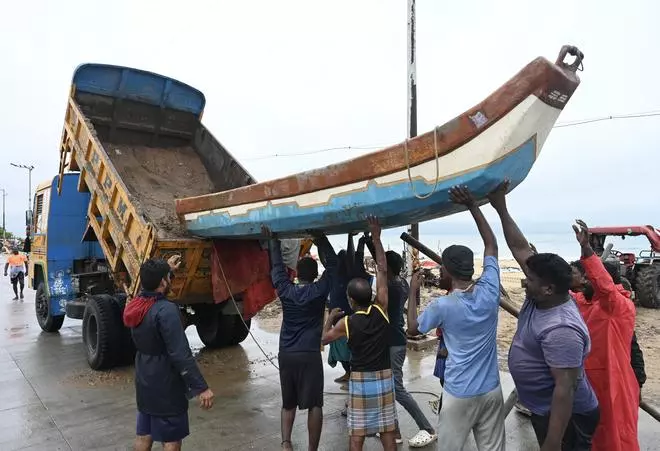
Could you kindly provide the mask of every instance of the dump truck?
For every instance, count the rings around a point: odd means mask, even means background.
[[[173,255],[181,256],[182,265],[174,274],[169,299],[179,304],[185,325],[194,324],[203,343],[211,347],[239,344],[248,336],[251,316],[261,307],[276,297],[268,278],[268,256],[257,241],[210,241],[190,236],[176,215],[174,199],[230,189],[254,183],[254,179],[216,139],[201,122],[205,101],[204,95],[195,88],[168,77],[132,68],[100,64],[83,64],[75,70],[66,109],[65,120],[59,151],[59,170],[54,177],[38,186],[28,221],[32,242],[28,284],[36,291],[35,311],[40,327],[47,332],[57,332],[62,326],[65,316],[82,320],[82,333],[89,364],[93,369],[103,369],[131,362],[135,352],[129,332],[122,323],[123,308],[140,290],[139,268],[144,261],[153,257],[166,259]],[[246,311],[246,297],[251,300],[250,311]]]

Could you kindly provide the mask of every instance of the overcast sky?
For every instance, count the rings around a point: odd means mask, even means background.
[[[34,165],[33,186],[55,174],[67,95],[73,70],[81,63],[94,62],[131,66],[174,77],[205,92],[207,103],[203,121],[209,129],[259,181],[334,163],[367,151],[334,151],[294,157],[262,158],[258,157],[343,146],[375,146],[402,141],[406,132],[406,0],[271,1],[117,0],[112,2],[61,0],[56,2],[23,0],[0,5],[0,56],[1,140],[0,187],[7,189],[7,229],[21,233],[27,201],[27,172],[9,167],[9,161]],[[451,119],[488,95],[539,54],[554,61],[562,44],[576,44],[585,54],[582,83],[560,118],[560,122],[626,113],[660,110],[660,65],[658,60],[660,1],[555,1],[549,2],[472,0],[464,2],[417,0],[419,131],[424,132]],[[511,195],[512,212],[532,229],[544,223],[560,224],[580,216],[595,224],[660,223],[657,205],[660,117],[643,119],[611,121],[553,130],[529,178]],[[461,214],[438,224],[456,224],[466,220]]]

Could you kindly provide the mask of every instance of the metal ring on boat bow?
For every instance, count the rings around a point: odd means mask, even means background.
[[[570,71],[575,72],[578,70],[583,71],[583,66],[582,62],[584,58],[584,53],[575,46],[568,45],[564,45],[561,49],[558,57],[555,64]],[[566,63],[565,59],[568,54],[575,57],[574,63],[570,64]]]

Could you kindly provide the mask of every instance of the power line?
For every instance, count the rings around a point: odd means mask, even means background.
[[[557,124],[552,128],[560,128],[580,125],[611,120],[632,119],[649,117],[660,116],[660,111],[648,111],[650,112],[635,113],[620,115],[613,115],[600,117],[596,118],[573,121],[562,123]]]
[[[370,150],[382,148],[388,146],[386,145],[379,146],[375,145],[370,146],[345,146],[325,148],[316,150],[291,153],[275,154],[259,156],[243,159],[246,161],[251,161],[260,160],[278,157],[300,156],[316,154],[339,150]]]
[[[255,161],[282,157],[305,156],[330,152],[335,151],[362,150],[372,150],[385,148],[398,143],[383,145],[359,146],[343,146],[324,148],[315,150],[276,154],[265,155],[242,159],[245,161]],[[563,128],[613,120],[620,120],[644,118],[660,116],[660,111],[647,111],[649,112],[632,113],[628,114],[604,116],[595,118],[571,121],[554,125],[553,128]]]

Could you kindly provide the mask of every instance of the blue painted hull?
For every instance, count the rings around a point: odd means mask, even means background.
[[[366,190],[351,192],[335,196],[325,205],[301,207],[295,203],[273,205],[269,202],[266,206],[250,210],[244,215],[230,215],[223,212],[209,212],[186,221],[186,227],[192,234],[203,237],[244,238],[260,236],[261,225],[266,225],[274,232],[284,237],[304,236],[313,230],[321,230],[328,234],[337,234],[364,230],[367,215],[376,215],[384,227],[396,227],[446,216],[464,210],[449,201],[448,192],[450,187],[459,184],[466,184],[478,198],[482,199],[504,179],[510,178],[512,189],[523,181],[533,166],[537,155],[536,140],[534,136],[516,150],[503,158],[482,168],[440,181],[434,193],[426,199],[418,199],[414,193],[423,195],[432,191],[434,183],[421,180],[413,180],[414,190],[408,180],[391,185],[379,186],[371,181]]]

